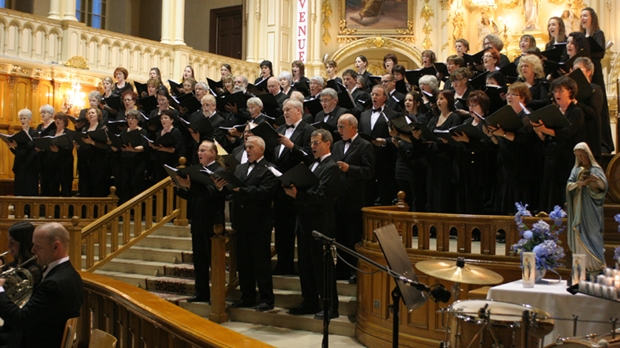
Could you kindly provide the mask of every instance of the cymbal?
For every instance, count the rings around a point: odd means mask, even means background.
[[[460,257],[459,260],[455,261],[439,260],[433,260],[421,261],[415,264],[416,268],[426,274],[441,279],[459,283],[481,285],[489,285],[501,283],[503,281],[503,277],[499,274],[495,272],[478,266],[470,265],[466,265]]]

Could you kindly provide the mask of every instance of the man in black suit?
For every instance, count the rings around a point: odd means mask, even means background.
[[[359,132],[373,137],[372,144],[374,145],[375,157],[375,177],[367,181],[365,205],[373,205],[378,196],[378,203],[381,205],[391,205],[393,200],[396,196],[397,189],[395,183],[395,165],[397,157],[396,147],[392,143],[392,138],[389,133],[388,121],[397,118],[399,114],[385,107],[387,99],[387,94],[386,90],[383,86],[377,85],[372,88],[371,96],[373,108],[364,112],[360,115]]]
[[[280,107],[281,109],[283,105],[283,103],[287,98],[288,100],[288,95],[282,93],[280,84],[277,77],[273,76],[268,79],[267,83],[268,91],[272,94],[273,94],[276,100]],[[275,115],[269,115],[275,117],[277,116]],[[279,116],[281,115],[276,115]]]
[[[329,294],[324,294],[324,267],[322,242],[312,237],[312,231],[316,230],[329,237],[335,237],[335,206],[339,188],[340,178],[340,170],[332,158],[330,150],[332,139],[331,133],[323,129],[318,129],[312,132],[311,141],[312,152],[316,161],[311,164],[309,168],[319,179],[319,183],[306,191],[298,190],[294,185],[285,189],[286,194],[293,198],[295,204],[298,208],[296,232],[298,240],[298,262],[303,301],[299,306],[289,310],[290,314],[298,315],[305,314],[315,314],[315,319],[323,319],[325,314],[330,318],[338,318],[338,298],[336,288],[336,281],[332,271],[328,281]],[[329,298],[329,307],[319,312],[319,298]],[[334,270],[331,261],[327,266]]]
[[[175,190],[178,196],[189,201],[188,207],[191,211],[192,220],[191,225],[193,259],[195,274],[195,294],[186,300],[190,302],[210,302],[209,273],[211,262],[211,239],[214,235],[214,225],[218,224],[225,225],[225,219],[224,211],[225,205],[225,194],[222,189],[224,185],[223,180],[213,180],[208,177],[211,173],[224,172],[223,168],[216,162],[217,148],[213,142],[205,140],[199,145],[198,152],[199,164],[180,170],[177,179],[186,190],[179,189]]]
[[[197,146],[204,140],[215,140],[222,146],[226,147],[228,143],[228,139],[226,137],[226,131],[220,128],[225,125],[225,121],[223,117],[217,113],[216,109],[217,105],[216,98],[212,95],[209,94],[204,96],[201,100],[202,107],[200,112],[192,114],[188,120],[191,123],[201,120],[203,118],[208,118],[214,131],[210,134],[200,134],[198,130],[192,130],[190,127],[190,132]]]
[[[279,171],[285,173],[310,155],[310,138],[314,128],[302,120],[303,104],[299,100],[289,99],[282,105],[286,124],[278,127],[277,131],[280,135],[280,144],[274,150],[274,162]],[[280,185],[276,191],[274,201],[275,246],[278,254],[278,262],[273,274],[286,275],[294,274],[294,267],[295,219],[298,210],[293,203],[293,199],[284,193]]]
[[[6,279],[0,277],[0,316],[13,330],[10,335],[21,335],[21,339],[17,337],[10,337],[11,342],[19,342],[19,347],[60,347],[66,322],[70,318],[78,317],[84,298],[84,292],[81,277],[71,264],[68,255],[70,237],[68,232],[60,223],[47,223],[36,227],[33,236],[33,252],[37,257],[36,262],[45,268],[42,281],[34,287],[32,295],[28,302],[21,308],[14,304],[8,297],[3,287]]]
[[[279,182],[272,171],[273,165],[264,158],[265,144],[261,137],[249,136],[245,143],[248,162],[238,165],[235,171],[235,176],[241,180],[246,186],[233,189],[232,227],[237,231],[237,265],[239,273],[239,282],[242,295],[240,300],[234,302],[232,306],[236,308],[253,307],[256,303],[256,287],[258,286],[260,298],[259,303],[255,308],[260,311],[273,310],[274,300],[271,266],[271,234],[273,227],[272,205],[273,193]]]
[[[374,177],[375,153],[372,144],[359,136],[357,132],[358,120],[351,114],[344,114],[339,118],[337,127],[342,139],[334,144],[332,154],[333,160],[337,163],[340,170],[340,182],[338,199],[336,205],[336,220],[337,226],[336,239],[346,247],[353,249],[356,243],[362,240],[362,210],[364,199],[366,182]],[[350,283],[356,283],[356,272],[341,261],[338,265],[337,277],[348,279]],[[345,253],[345,260],[355,266],[357,259]]]
[[[381,79],[381,83],[386,89],[387,95],[388,93],[388,98],[385,105],[388,108],[401,114],[403,109],[404,103],[405,95],[402,93],[396,90],[396,82],[394,76],[391,74],[384,74]]]
[[[358,74],[352,69],[348,69],[343,72],[342,79],[343,77],[343,83],[347,90],[350,94],[355,104],[355,109],[349,111],[352,113],[359,119],[359,115],[363,112],[370,103],[370,95],[366,91],[357,88],[357,80]]]
[[[319,122],[323,122],[328,124],[335,128],[337,127],[338,120],[340,116],[346,112],[346,110],[338,105],[338,94],[334,89],[330,88],[325,88],[320,94],[320,99],[321,105],[323,110],[319,112],[316,116],[314,120],[315,123]]]

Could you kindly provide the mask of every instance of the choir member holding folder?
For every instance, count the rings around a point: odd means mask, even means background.
[[[563,19],[559,17],[551,17],[548,22],[548,36],[549,40],[544,48],[547,50],[553,49],[557,43],[558,44],[565,43],[567,40],[566,30]]]
[[[78,165],[77,164],[79,177],[78,190],[81,197],[103,197],[107,196],[109,192],[108,187],[109,169],[110,171],[108,153],[107,136],[105,132],[107,128],[101,121],[102,116],[101,111],[97,108],[91,108],[85,113],[89,123],[80,130],[80,133],[85,133],[86,137],[84,139],[79,133],[74,136],[75,145],[77,145]],[[101,138],[95,135],[101,135]]]
[[[38,184],[40,163],[38,154],[35,149],[32,139],[36,136],[36,131],[30,127],[32,116],[32,112],[27,109],[23,109],[18,112],[18,116],[22,129],[19,133],[17,133],[6,142],[10,150],[15,156],[13,167],[12,169],[15,175],[14,184],[14,196],[39,196]]]
[[[553,81],[550,88],[553,94],[557,107],[551,106],[541,109],[529,115],[531,124],[539,138],[545,143],[544,158],[544,166],[540,196],[540,210],[551,211],[555,205],[563,205],[565,201],[565,186],[572,167],[572,150],[577,143],[586,139],[583,133],[584,114],[581,108],[577,107],[575,98],[578,91],[576,82],[565,75]]]
[[[178,164],[179,157],[184,155],[183,150],[183,141],[181,133],[173,124],[175,115],[172,110],[163,110],[160,118],[162,126],[162,130],[157,132],[157,138],[153,143],[149,142],[149,146],[155,151],[155,166],[154,179],[157,183],[168,175],[164,169],[164,163],[175,168]]]
[[[428,212],[455,213],[455,189],[453,181],[453,170],[454,148],[445,141],[441,140],[428,145],[427,154],[429,166],[427,179],[428,207]],[[428,127],[430,131],[443,130],[447,131],[451,128],[460,124],[460,116],[455,113],[454,98],[454,92],[449,90],[445,90],[438,93],[436,104],[439,110],[439,115],[432,117],[429,122]]]
[[[508,104],[484,120],[492,132],[491,139],[498,144],[497,163],[497,180],[495,196],[494,212],[501,214],[512,214],[515,210],[514,202],[528,202],[532,211],[538,211],[538,193],[540,185],[542,168],[542,144],[535,133],[527,115],[530,111],[524,108],[531,100],[530,90],[524,82],[514,82],[508,89],[506,96]]]
[[[550,103],[550,99],[548,95],[548,84],[544,79],[545,75],[543,70],[542,63],[538,57],[534,55],[525,55],[520,60],[518,66],[519,76],[519,80],[525,83],[529,87],[532,98],[530,102],[527,105],[528,109],[533,110],[537,110],[549,104]]]
[[[115,162],[120,164],[120,170],[116,172],[119,177],[115,177],[118,190],[119,204],[123,203],[140,193],[145,189],[145,179],[144,175],[148,156],[145,136],[147,135],[147,130],[138,126],[141,120],[141,113],[137,110],[130,110],[126,116],[128,125],[127,129],[122,131],[119,137],[121,142],[111,146],[112,149],[120,159]],[[140,136],[134,136],[137,132]]]
[[[72,192],[73,170],[73,164],[74,160],[73,153],[73,147],[68,130],[66,128],[68,124],[68,117],[65,113],[59,112],[54,115],[54,121],[56,128],[53,137],[66,137],[70,140],[63,142],[63,145],[51,145],[46,153],[44,162],[47,169],[46,173],[50,178],[50,186],[49,191],[51,196],[57,196],[70,197]]]
[[[472,126],[469,128],[463,127],[461,131],[454,131],[453,138],[466,146],[455,149],[455,162],[457,170],[454,178],[457,184],[456,189],[456,212],[462,214],[482,214],[491,210],[495,178],[494,171],[496,151],[494,144],[484,132],[486,127],[483,118],[489,111],[490,101],[487,95],[481,91],[472,91],[467,98],[470,117],[464,121],[463,126]],[[479,137],[474,136],[479,133]]]
[[[37,138],[42,138],[54,134],[56,130],[56,126],[54,122],[53,117],[55,112],[53,107],[48,104],[44,104],[39,110],[42,122],[42,123],[37,126],[36,130],[37,134]],[[45,149],[34,148],[39,153],[40,169],[40,186],[41,190],[40,192],[41,196],[51,196],[51,186],[50,182],[51,178],[51,174],[49,173],[48,162],[46,162],[46,156]]]

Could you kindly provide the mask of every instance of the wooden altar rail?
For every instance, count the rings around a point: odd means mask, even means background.
[[[79,227],[79,218],[72,218],[71,223],[72,237],[70,251],[72,260],[81,260],[82,253],[85,255],[85,270],[93,272],[152,233],[160,227],[175,219],[174,223],[178,226],[187,226],[188,222],[186,212],[186,202],[175,196],[171,179],[167,177],[130,200],[83,228]],[[99,256],[95,262],[95,255]],[[110,246],[108,250],[108,239]]]
[[[88,272],[80,272],[84,283],[85,299],[78,324],[78,337],[79,347],[86,347],[92,329],[100,329],[114,335],[118,340],[118,347],[141,347],[145,348],[160,347],[190,348],[195,347],[238,347],[259,348],[271,346],[238,333],[214,323],[154,295],[144,290],[120,281]]]
[[[449,214],[427,213],[408,212],[405,207],[391,206],[384,207],[371,207],[363,208],[364,222],[364,232],[363,239],[364,243],[378,243],[373,233],[374,229],[391,223],[395,225],[401,236],[405,247],[420,250],[430,250],[430,238],[432,233],[436,236],[436,252],[453,254],[446,256],[453,257],[456,253],[463,254],[472,254],[472,236],[478,231],[480,238],[480,255],[496,255],[496,246],[498,234],[505,236],[506,247],[504,256],[510,256],[510,246],[517,242],[521,239],[513,216]],[[541,218],[551,225],[554,223],[548,218],[541,217],[523,218],[527,226],[531,226]],[[456,250],[450,250],[450,233],[457,235],[457,245]],[[560,240],[564,249],[568,249],[566,233],[560,233]],[[414,237],[414,232],[417,232],[417,245],[413,245]],[[562,225],[566,227],[566,218]]]
[[[0,196],[0,220],[11,219],[20,220],[27,219],[50,220],[67,219],[76,216],[88,221],[96,219],[115,209],[118,203],[118,198],[115,193],[116,189],[113,185],[110,189],[110,195],[106,197],[52,197],[34,196],[30,197],[26,196]]]

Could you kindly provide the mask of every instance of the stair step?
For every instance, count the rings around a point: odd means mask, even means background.
[[[160,248],[164,250],[169,249],[183,250],[192,251],[192,245],[191,238],[187,237],[178,237],[155,235],[150,235],[145,238],[136,244],[137,246],[153,248]]]
[[[250,308],[234,308],[228,307],[229,320],[264,325],[269,325],[277,327],[316,332],[322,332],[323,328],[323,320],[314,319],[314,315],[308,315],[294,316],[286,313],[287,309],[280,307],[275,307],[272,311],[260,312]],[[350,317],[341,314],[339,318],[331,319],[329,327],[329,333],[339,335],[351,337],[355,336],[355,316]]]
[[[125,259],[134,259],[148,261],[154,261],[172,263],[176,260],[176,263],[192,263],[191,250],[171,249],[161,249],[137,245],[132,247],[128,250],[121,254],[121,257]]]

